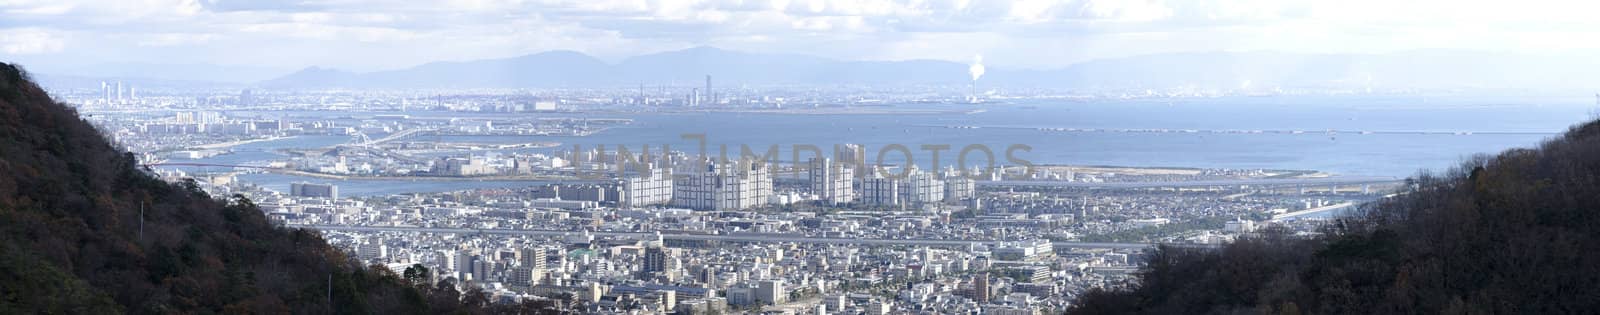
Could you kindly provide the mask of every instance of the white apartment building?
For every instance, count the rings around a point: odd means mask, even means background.
[[[768,203],[773,190],[773,182],[768,168],[758,163],[725,161],[716,163],[703,163],[704,169],[675,175],[672,198],[673,205],[698,210],[732,210],[754,208]]]
[[[856,198],[854,191],[854,170],[852,166],[835,162],[831,159],[812,159],[808,169],[811,191],[824,203],[836,205],[854,202]]]
[[[674,190],[674,177],[670,169],[662,167],[653,167],[648,170],[640,170],[639,174],[624,176],[619,180],[620,195],[618,201],[620,206],[626,208],[666,204],[672,201]]]
[[[948,203],[954,203],[970,199],[976,197],[976,181],[970,178],[955,176],[955,177],[945,177],[944,201]]]
[[[902,202],[912,205],[917,205],[943,202],[945,198],[944,193],[946,188],[943,179],[942,181],[936,173],[922,171],[914,166],[910,166],[909,174],[901,183],[900,193]]]

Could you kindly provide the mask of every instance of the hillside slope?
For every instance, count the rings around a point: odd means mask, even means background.
[[[1071,314],[1182,314],[1255,313],[1290,314],[1493,314],[1592,313],[1600,303],[1600,239],[1600,121],[1585,123],[1532,149],[1514,149],[1492,156],[1478,156],[1443,174],[1424,173],[1410,180],[1413,185],[1402,194],[1373,204],[1327,228],[1325,237],[1314,239],[1286,238],[1278,231],[1209,251],[1162,248],[1151,258],[1139,284],[1123,291],[1093,291],[1080,297]]]
[[[388,272],[365,268],[328,245],[316,232],[274,227],[250,201],[238,196],[225,201],[212,198],[192,185],[174,185],[158,180],[140,169],[132,155],[118,150],[70,108],[54,101],[18,67],[0,63],[0,314],[45,313],[367,313],[400,314],[454,312],[532,312],[511,306],[489,305],[481,292],[456,292],[452,286],[423,283],[422,279],[401,279]]]

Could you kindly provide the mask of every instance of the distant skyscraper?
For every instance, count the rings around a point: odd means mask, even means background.
[[[305,197],[316,197],[334,199],[338,199],[338,187],[334,185],[328,184],[298,183],[291,183],[290,196]]]
[[[880,205],[893,206],[899,204],[899,189],[901,186],[898,180],[877,175],[873,175],[872,177],[862,178],[855,182],[855,188],[859,193],[856,198],[860,203],[871,205]]]
[[[812,159],[808,168],[808,172],[812,193],[825,203],[837,205],[855,201],[854,188],[854,167],[835,162],[831,159],[822,158],[820,159]]]
[[[253,105],[254,101],[253,92],[249,89],[245,89],[241,91],[239,98],[239,104],[247,106],[249,105]]]
[[[123,86],[121,81],[118,81],[116,87],[116,99],[119,101],[123,100]]]
[[[369,261],[374,260],[388,258],[388,247],[380,241],[371,241],[357,245],[356,249],[357,255],[360,259]]]
[[[455,271],[463,277],[471,274],[476,261],[479,257],[479,256],[470,251],[462,251],[456,253],[456,257],[454,260],[456,266]]]
[[[944,192],[944,198],[946,202],[953,203],[973,198],[976,191],[976,181],[969,178],[958,176],[944,178],[945,187]]]
[[[472,266],[473,269],[471,274],[474,281],[488,283],[493,281],[489,279],[494,275],[495,265],[493,261],[480,256],[474,255]]]
[[[900,185],[899,192],[901,201],[907,204],[915,205],[920,204],[935,203],[944,201],[945,183],[935,173],[918,170],[915,165],[907,166],[911,173],[900,181]]]
[[[531,248],[526,248],[522,249],[520,266],[535,269],[543,269],[547,268],[546,251],[542,248],[535,247]]]
[[[981,304],[986,304],[989,300],[989,283],[990,281],[988,273],[980,273],[974,278],[973,287],[973,300]]]
[[[707,284],[712,284],[717,282],[716,276],[717,272],[716,268],[710,267],[703,267],[699,272],[697,276],[697,280],[702,283]]]
[[[715,94],[713,93],[712,82],[712,75],[706,75],[705,96],[705,104],[714,105],[716,104]]]
[[[770,304],[779,304],[784,303],[788,296],[783,283],[781,280],[763,280],[758,283],[755,299],[761,303]]]
[[[668,268],[667,260],[671,259],[665,248],[658,246],[651,246],[653,247],[646,248],[644,254],[644,264],[643,272],[648,275],[648,274],[658,272],[665,272]]]

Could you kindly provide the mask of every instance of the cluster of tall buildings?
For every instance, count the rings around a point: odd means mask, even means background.
[[[976,187],[974,180],[958,176],[945,176],[936,173],[924,171],[914,166],[909,166],[896,176],[887,176],[871,169],[859,170],[847,163],[838,162],[831,159],[813,159],[809,164],[808,176],[812,192],[824,203],[835,205],[853,203],[882,206],[911,206],[944,202],[955,202],[972,199],[975,195]]]
[[[553,267],[565,263],[564,257],[559,250],[535,246],[529,246],[518,248],[500,248],[490,251],[470,246],[465,246],[451,250],[441,250],[435,256],[443,272],[442,276],[453,277],[464,281],[489,282],[499,282],[520,288],[529,288],[541,282],[549,276]]]
[[[615,155],[616,165],[623,166],[608,185],[608,198],[592,200],[599,202],[614,202],[621,208],[632,208],[664,205],[697,210],[734,210],[756,208],[771,204],[785,204],[801,200],[810,200],[827,205],[917,206],[968,201],[975,199],[976,181],[948,172],[938,173],[923,170],[913,165],[898,171],[900,176],[887,176],[871,168],[866,168],[854,158],[816,158],[798,166],[808,182],[796,192],[780,193],[775,190],[773,166],[746,158],[735,161],[704,158],[688,163],[673,163],[669,161],[680,157],[653,158],[642,156],[624,161],[623,155]],[[435,164],[435,173],[457,175],[462,172],[470,173],[476,163],[462,159],[446,159]]]
[[[689,106],[713,105],[718,102],[718,95],[713,92],[712,81],[712,75],[706,75],[705,87],[703,89],[699,88],[692,88],[689,93],[685,98],[684,105]],[[641,99],[643,98],[642,93],[643,88],[641,85]]]
[[[287,131],[287,127],[282,120],[251,120],[229,119],[216,112],[206,111],[179,111],[168,119],[138,123],[132,130],[142,134],[157,135],[196,135],[229,136],[271,135]]]
[[[128,101],[137,99],[137,89],[133,87],[124,88],[123,82],[119,81],[113,83],[102,81],[101,88],[102,100],[104,104],[123,103]]]

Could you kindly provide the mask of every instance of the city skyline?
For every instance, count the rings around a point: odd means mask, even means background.
[[[0,313],[238,313],[774,315],[1322,313],[1567,313],[1598,307],[1600,244],[1600,75],[1599,5],[1573,1],[1051,0],[0,0],[0,298]]]

